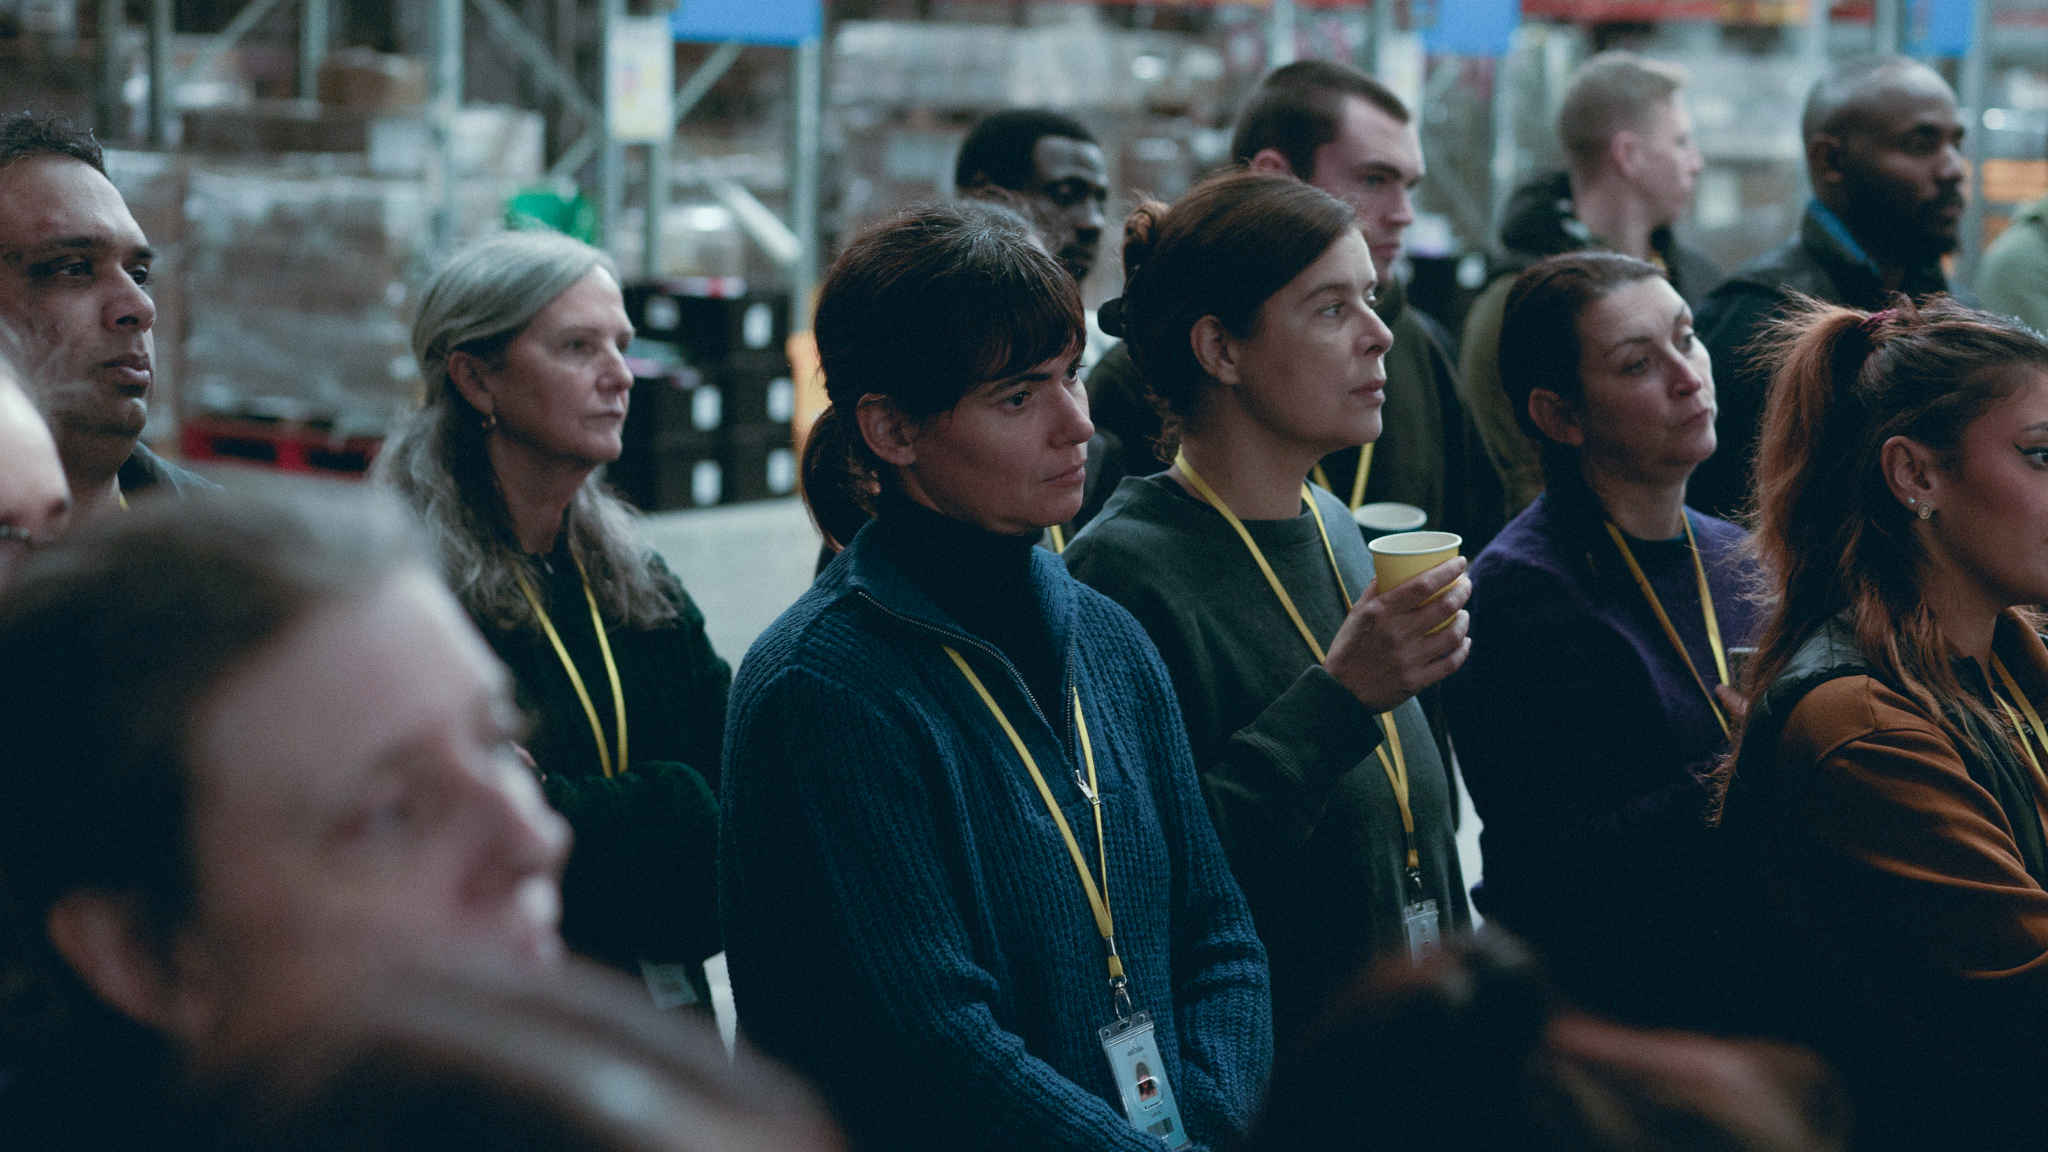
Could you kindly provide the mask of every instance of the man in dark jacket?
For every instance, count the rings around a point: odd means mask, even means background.
[[[1795,236],[1743,266],[1699,308],[1697,330],[1713,357],[1719,406],[1717,451],[1692,476],[1687,503],[1725,519],[1739,514],[1749,501],[1749,475],[1768,380],[1751,347],[1796,293],[1865,310],[1882,309],[1895,292],[1917,297],[1951,290],[1940,260],[1957,246],[1966,170],[1959,149],[1964,130],[1953,91],[1935,71],[1905,56],[1870,56],[1844,61],[1813,87],[1801,119],[1813,196]]]
[[[1466,317],[1460,365],[1464,399],[1505,490],[1508,516],[1517,515],[1542,489],[1537,450],[1521,430],[1499,379],[1499,336],[1507,295],[1520,271],[1549,255],[1602,247],[1660,265],[1686,302],[1696,308],[1721,278],[1712,260],[1677,240],[1671,226],[1688,211],[1701,162],[1682,97],[1683,74],[1673,67],[1619,51],[1594,56],[1577,71],[1558,114],[1558,132],[1569,170],[1539,175],[1516,190],[1504,211],[1495,280],[1483,291]]]
[[[1352,67],[1325,61],[1303,61],[1277,69],[1266,77],[1241,110],[1232,144],[1235,161],[1253,169],[1302,179],[1355,207],[1371,249],[1381,289],[1376,311],[1395,336],[1384,362],[1387,378],[1383,433],[1367,452],[1346,448],[1320,462],[1321,480],[1355,508],[1364,503],[1397,502],[1423,509],[1429,526],[1463,534],[1468,555],[1479,550],[1503,524],[1499,488],[1459,396],[1449,337],[1438,321],[1408,304],[1398,264],[1404,232],[1415,216],[1411,194],[1425,173],[1422,149],[1408,109],[1392,91]],[[1125,348],[1114,347],[1089,377],[1092,417],[1098,428],[1118,437],[1128,474],[1145,475],[1168,466],[1152,445],[1161,421],[1149,405]],[[1355,484],[1363,462],[1366,483]]]
[[[145,290],[154,253],[119,192],[107,178],[98,142],[60,120],[24,112],[0,123],[0,317],[23,337],[23,382],[48,419],[74,500],[74,521],[82,522],[150,487],[175,492],[210,484],[158,458],[139,442],[146,421],[153,374],[153,303]]]

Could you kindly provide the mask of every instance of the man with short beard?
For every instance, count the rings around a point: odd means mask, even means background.
[[[1966,171],[1959,149],[1965,130],[1954,93],[1939,75],[1925,65],[1904,56],[1867,56],[1840,62],[1815,86],[1807,99],[1801,123],[1813,196],[1797,235],[1745,265],[1710,295],[1697,314],[1697,333],[1711,352],[1719,404],[1718,449],[1691,477],[1688,505],[1730,519],[1750,504],[1750,472],[1768,379],[1751,347],[1796,293],[1864,310],[1884,309],[1897,292],[1916,298],[1952,290],[1940,260],[1957,247]]]
[[[146,423],[153,375],[153,304],[145,289],[154,253],[118,191],[107,178],[99,144],[61,120],[24,112],[0,123],[0,318],[21,334],[23,383],[49,422],[81,523],[149,488],[176,491],[207,486],[198,476],[163,462],[138,441]]]

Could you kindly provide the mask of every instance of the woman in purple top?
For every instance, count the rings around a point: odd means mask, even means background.
[[[1703,974],[1704,903],[1711,892],[1704,818],[1713,773],[1744,704],[1731,689],[1727,648],[1748,644],[1756,623],[1742,529],[1684,506],[1687,478],[1714,450],[1716,408],[1709,354],[1694,336],[1690,309],[1655,266],[1613,253],[1579,253],[1545,260],[1524,272],[1510,294],[1501,335],[1501,376],[1524,429],[1540,445],[1547,491],[1497,536],[1472,565],[1472,657],[1446,684],[1447,713],[1459,763],[1483,822],[1484,880],[1473,895],[1480,911],[1535,944],[1562,989],[1589,1007],[1649,1025],[1693,1021],[1694,988]]]

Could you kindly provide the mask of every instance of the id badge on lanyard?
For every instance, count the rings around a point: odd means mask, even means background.
[[[1160,1139],[1166,1148],[1177,1149],[1189,1146],[1165,1067],[1156,1047],[1155,1028],[1147,1012],[1130,1010],[1129,982],[1115,944],[1113,916],[1108,897],[1108,860],[1095,761],[1078,690],[1073,695],[1076,733],[1087,768],[1086,780],[1075,775],[1093,810],[1101,872],[1099,884],[1032,754],[976,673],[955,648],[943,648],[1002,728],[1030,775],[1071,857],[1106,948],[1106,969],[1118,1019],[1097,1031],[1128,1119],[1135,1127]]]
[[[1425,899],[1405,905],[1402,912],[1405,939],[1411,961],[1418,964],[1438,951],[1440,944],[1437,902],[1433,899]]]
[[[1155,1043],[1155,1029],[1148,1012],[1138,1011],[1098,1030],[1127,1117],[1133,1126],[1160,1139],[1166,1148],[1179,1149],[1191,1144],[1182,1124],[1173,1092]]]

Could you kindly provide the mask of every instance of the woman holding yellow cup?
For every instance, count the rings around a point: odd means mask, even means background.
[[[1236,171],[1204,181],[1173,206],[1143,204],[1125,226],[1126,295],[1106,308],[1111,332],[1125,337],[1146,387],[1166,413],[1180,449],[1169,472],[1125,480],[1100,515],[1066,550],[1071,571],[1130,610],[1150,634],[1171,672],[1214,820],[1269,954],[1279,1043],[1367,960],[1382,953],[1420,953],[1470,920],[1455,848],[1447,759],[1414,696],[1453,671],[1467,655],[1464,562],[1450,553],[1419,577],[1381,594],[1371,559],[1343,501],[1304,481],[1321,456],[1378,437],[1390,334],[1369,307],[1377,287],[1370,252],[1350,208],[1313,187],[1285,178]]]
[[[1703,814],[1742,701],[1730,690],[1730,646],[1749,644],[1759,612],[1744,594],[1750,573],[1741,528],[1684,507],[1686,480],[1715,449],[1715,398],[1709,354],[1694,336],[1689,308],[1655,266],[1623,256],[1585,252],[1546,260],[1524,272],[1510,294],[1501,334],[1501,376],[1526,430],[1541,447],[1546,492],[1490,543],[1473,564],[1472,620],[1480,651],[1445,687],[1446,706],[1462,772],[1484,823],[1485,877],[1473,896],[1481,911],[1535,944],[1563,989],[1593,1008],[1643,1024],[1686,1024],[1697,1000],[1700,902],[1708,898]]]

